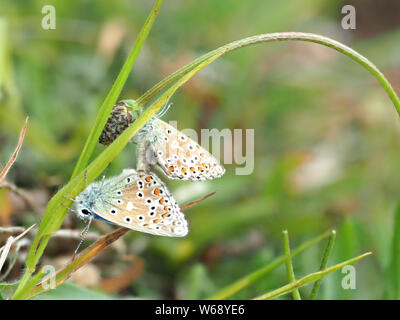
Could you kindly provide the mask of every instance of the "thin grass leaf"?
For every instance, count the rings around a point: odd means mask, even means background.
[[[320,270],[322,270],[326,268],[329,257],[332,251],[336,236],[336,231],[333,229],[330,237],[326,248],[324,252],[323,258],[320,266]],[[321,280],[317,280],[314,284],[310,295],[310,299],[313,300],[316,298],[319,288],[320,288]]]
[[[211,193],[210,193],[200,199],[193,201],[184,205],[180,206],[180,209],[183,210],[187,209],[203,201],[212,196],[216,193],[216,191]]]
[[[267,300],[274,299],[278,297],[292,292],[298,288],[321,279],[330,273],[339,269],[349,264],[351,264],[367,256],[372,254],[372,252],[368,252],[361,255],[338,264],[326,269],[310,274],[296,281],[286,285],[280,288],[260,296],[255,298],[255,300]]]
[[[90,246],[77,255],[73,261],[68,265],[57,272],[55,276],[55,285],[58,286],[65,282],[70,276],[74,272],[92,260],[95,256],[101,252],[112,243],[131,230],[131,229],[122,227],[102,237],[95,242]],[[30,299],[51,289],[47,286],[43,286],[43,283],[36,284],[36,282],[34,287],[25,296],[19,298]],[[47,278],[46,281],[50,281]]]
[[[123,66],[105,100],[99,110],[96,118],[82,152],[78,160],[72,175],[72,178],[85,169],[86,166],[96,146],[101,133],[114,106],[136,61],[138,56],[149,33],[156,18],[163,0],[157,0],[153,7],[132,48]]]
[[[208,59],[212,56],[218,54],[222,51],[226,53],[236,50],[240,48],[259,43],[277,41],[303,41],[315,43],[323,45],[333,49],[349,57],[353,60],[360,64],[366,69],[378,80],[389,96],[395,107],[399,116],[400,114],[400,100],[390,83],[378,68],[366,58],[351,48],[335,40],[319,35],[310,33],[290,32],[275,33],[263,34],[253,36],[232,42],[203,55],[195,60],[162,80],[142,95],[137,101],[141,105],[145,105],[166,88],[170,86],[182,76],[195,68],[204,61]]]
[[[15,237],[11,236],[7,239],[6,244],[0,249],[3,249],[0,258],[0,271],[1,271],[4,264],[8,255],[12,245],[14,242],[14,238]]]
[[[400,202],[396,206],[394,213],[394,219],[392,241],[391,245],[390,260],[389,264],[386,269],[385,280],[385,299],[400,299],[400,244],[400,232],[399,234],[400,226]]]
[[[13,243],[17,242],[19,240],[23,237],[30,231],[34,228],[36,224],[33,224],[33,225],[26,229],[22,231],[19,235],[14,238],[13,239]],[[0,254],[4,248],[4,246],[0,248]]]
[[[19,139],[15,150],[13,154],[3,169],[0,173],[0,184],[4,181],[7,175],[9,170],[16,160],[18,156],[18,154],[22,146],[24,139],[27,127],[29,117],[26,117],[25,123],[20,132]]]
[[[66,192],[74,186],[71,185],[72,181],[78,192],[83,189],[83,171],[90,158],[114,104],[118,98],[147,36],[151,28],[163,1],[157,0],[150,14],[140,32],[138,37],[135,42],[118,76],[99,111],[94,124],[73,172],[71,181],[67,184],[68,188],[63,188]],[[34,273],[36,264],[39,260],[50,238],[51,234],[59,228],[67,212],[65,210],[60,209],[64,200],[62,197],[63,193],[58,192],[50,201],[41,223],[37,234],[32,244],[26,261],[27,269],[21,280],[15,295],[20,295],[23,288],[29,279],[30,275]],[[91,175],[92,179],[98,176]]]
[[[282,255],[274,260],[272,262],[248,275],[245,276],[232,284],[224,288],[207,299],[211,300],[221,300],[226,299],[260,279],[284,263],[286,258]],[[327,238],[332,232],[328,231],[304,243],[291,252],[291,256],[294,257],[323,240]]]
[[[288,279],[290,283],[296,282],[295,281],[295,277],[292,262],[292,258],[290,250],[290,246],[288,233],[287,229],[282,232],[283,238],[283,245],[285,257],[285,261]],[[301,297],[299,292],[297,288],[293,291],[293,296],[294,300],[301,300]]]

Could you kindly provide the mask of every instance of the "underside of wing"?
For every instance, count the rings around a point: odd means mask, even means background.
[[[156,118],[153,122],[154,133],[155,137],[150,141],[150,145],[157,159],[159,165],[169,178],[187,180],[201,180],[212,179],[220,177],[225,173],[225,169],[215,157],[197,143],[184,134],[165,122]]]
[[[154,174],[142,173],[132,169],[128,170],[124,170],[120,176],[110,179],[104,184],[108,186],[103,198],[98,200],[93,208],[96,214],[102,218],[112,223],[138,231],[157,235],[175,237],[184,237],[188,232],[188,225],[184,215],[175,200],[169,192],[163,182]]]

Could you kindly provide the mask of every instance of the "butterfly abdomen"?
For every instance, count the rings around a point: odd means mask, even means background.
[[[114,107],[113,111],[112,111],[102,132],[99,139],[99,143],[107,146],[113,142],[117,137],[133,123],[134,119],[125,102],[118,102]]]

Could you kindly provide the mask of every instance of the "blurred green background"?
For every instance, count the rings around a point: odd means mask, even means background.
[[[392,254],[393,212],[399,196],[400,184],[397,174],[400,152],[398,117],[390,100],[375,78],[359,65],[335,51],[315,44],[296,42],[280,42],[259,45],[238,50],[218,60],[197,75],[173,96],[173,106],[163,120],[176,120],[180,129],[255,129],[254,171],[248,176],[234,175],[238,164],[226,164],[227,173],[220,179],[206,182],[168,181],[160,174],[178,201],[183,204],[217,190],[216,195],[185,212],[190,223],[190,234],[184,239],[172,239],[131,232],[98,257],[68,284],[46,294],[41,298],[99,298],[132,297],[156,299],[203,299],[282,254],[281,230],[288,229],[293,248],[327,230],[336,229],[338,233],[330,265],[371,250],[374,254],[356,264],[357,286],[355,290],[344,290],[341,285],[342,275],[339,271],[324,279],[318,297],[322,299],[371,299],[396,298],[391,291],[394,274],[388,267]],[[4,165],[12,153],[26,114],[30,117],[26,138],[17,162],[8,175],[8,180],[27,192],[41,210],[32,210],[10,191],[0,189],[0,226],[27,226],[39,222],[49,197],[68,181],[95,117],[154,1],[32,1],[0,0],[0,163]],[[251,0],[247,1],[179,0],[165,2],[120,98],[136,98],[167,75],[199,56],[226,43],[255,34],[285,31],[297,31],[317,33],[345,43],[367,57],[381,69],[396,91],[400,92],[400,9],[398,1]],[[281,268],[232,297],[238,299],[249,299],[288,283],[285,268]],[[42,264],[60,264],[72,254],[79,240],[54,238],[46,249]],[[318,270],[324,246],[312,248],[294,259],[294,270],[297,278]],[[134,145],[130,143],[112,164],[107,175],[118,174],[123,168],[134,167]],[[357,30],[343,30],[341,8],[346,4],[354,4],[357,14]],[[41,29],[42,7],[49,4],[56,8],[56,30]],[[62,228],[81,230],[84,226],[70,213]],[[23,255],[6,279],[11,281],[21,275]],[[102,234],[110,230],[107,224],[99,222],[91,230]],[[307,296],[310,286],[299,291]],[[105,147],[98,145],[97,154]]]

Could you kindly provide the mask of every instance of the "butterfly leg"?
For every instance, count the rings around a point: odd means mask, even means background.
[[[174,103],[169,103],[168,105],[168,100],[167,102],[162,108],[160,112],[156,115],[158,117],[156,118],[161,118],[169,109],[173,104]]]
[[[148,163],[146,155],[147,147],[149,143],[147,139],[143,139],[137,142],[137,150],[136,148],[137,154],[137,166],[136,170],[139,171],[143,171],[148,172],[150,169],[150,164]]]
[[[71,260],[74,261],[77,253],[81,245],[85,239],[89,230],[91,222],[92,222],[93,218],[92,216],[91,216],[88,221],[87,225],[86,226],[82,231],[80,237],[81,235],[81,239],[77,247],[74,252]]]
[[[101,187],[105,186],[104,185],[104,183],[106,176],[106,174],[111,164],[110,162],[104,171],[103,177],[102,178]]]

